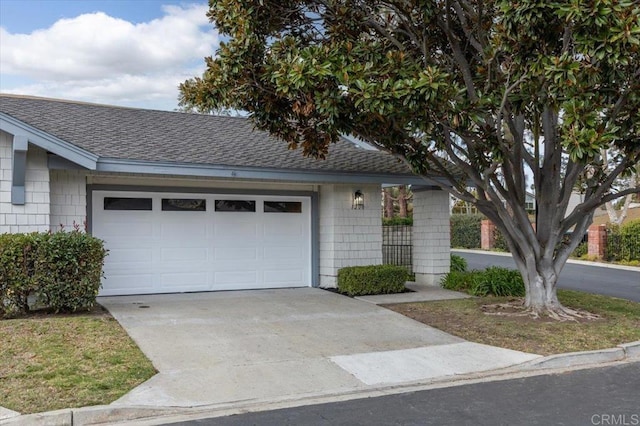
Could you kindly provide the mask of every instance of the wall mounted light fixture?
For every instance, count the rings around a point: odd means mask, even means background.
[[[356,190],[353,195],[353,198],[352,209],[364,209],[364,194],[360,191],[362,190]]]

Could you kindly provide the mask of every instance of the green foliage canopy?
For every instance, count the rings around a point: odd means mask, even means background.
[[[580,241],[577,237],[563,243],[562,237],[569,229],[582,236],[598,206],[627,194],[640,192],[638,187],[618,189],[611,185],[640,162],[640,8],[635,0],[522,0],[515,2],[508,0],[308,0],[210,0],[209,17],[222,35],[228,37],[214,57],[207,58],[204,74],[181,84],[181,105],[206,112],[227,108],[246,110],[257,126],[285,140],[291,149],[300,147],[305,155],[323,158],[340,134],[351,134],[402,159],[429,182],[434,178],[457,198],[472,203],[499,228],[527,284],[551,290],[538,291],[538,299],[557,304],[554,287],[560,270]],[[525,207],[528,176],[532,176],[537,208],[537,225],[531,226]],[[572,190],[579,182],[585,198],[573,211],[567,211]],[[601,153],[609,147],[616,154],[605,163]]]

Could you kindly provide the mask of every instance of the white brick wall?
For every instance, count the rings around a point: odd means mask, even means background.
[[[382,233],[381,220],[380,185],[322,185],[319,192],[320,248],[320,287],[335,287],[338,269],[347,266],[382,264]],[[359,189],[364,193],[365,201],[365,209],[352,210],[352,201],[353,193]]]
[[[62,228],[66,230],[72,230],[75,224],[79,225],[81,230],[85,229],[87,210],[86,199],[86,190],[87,172],[76,170],[52,170],[50,173],[50,181],[51,199],[50,205],[51,211],[50,222],[52,231],[58,231]]]
[[[442,276],[450,271],[450,233],[449,210],[449,196],[446,191],[434,190],[424,190],[422,191],[414,191],[413,200],[413,233],[412,237],[413,245],[413,270],[416,276],[416,282],[420,284],[438,285]]]
[[[27,156],[27,168],[25,180],[25,205],[11,205],[12,164],[13,146],[13,136],[0,130],[0,233],[10,233],[44,231],[48,231],[50,227],[50,214],[49,175],[46,151],[29,144]]]

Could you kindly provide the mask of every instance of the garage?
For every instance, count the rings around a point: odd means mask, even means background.
[[[105,261],[103,285],[100,295],[121,295],[296,287],[311,286],[311,197],[267,195],[148,192],[120,191],[92,191],[92,234],[104,240],[109,253]]]

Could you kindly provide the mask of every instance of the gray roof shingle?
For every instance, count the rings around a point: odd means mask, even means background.
[[[190,164],[247,167],[340,173],[368,173],[398,175],[411,175],[410,169],[406,165],[387,153],[362,149],[343,139],[332,145],[327,160],[306,159],[299,150],[288,150],[286,143],[270,136],[267,132],[256,130],[248,119],[239,117],[227,117],[129,108],[41,98],[1,94],[0,99],[0,111],[9,115],[29,125],[103,158]]]

